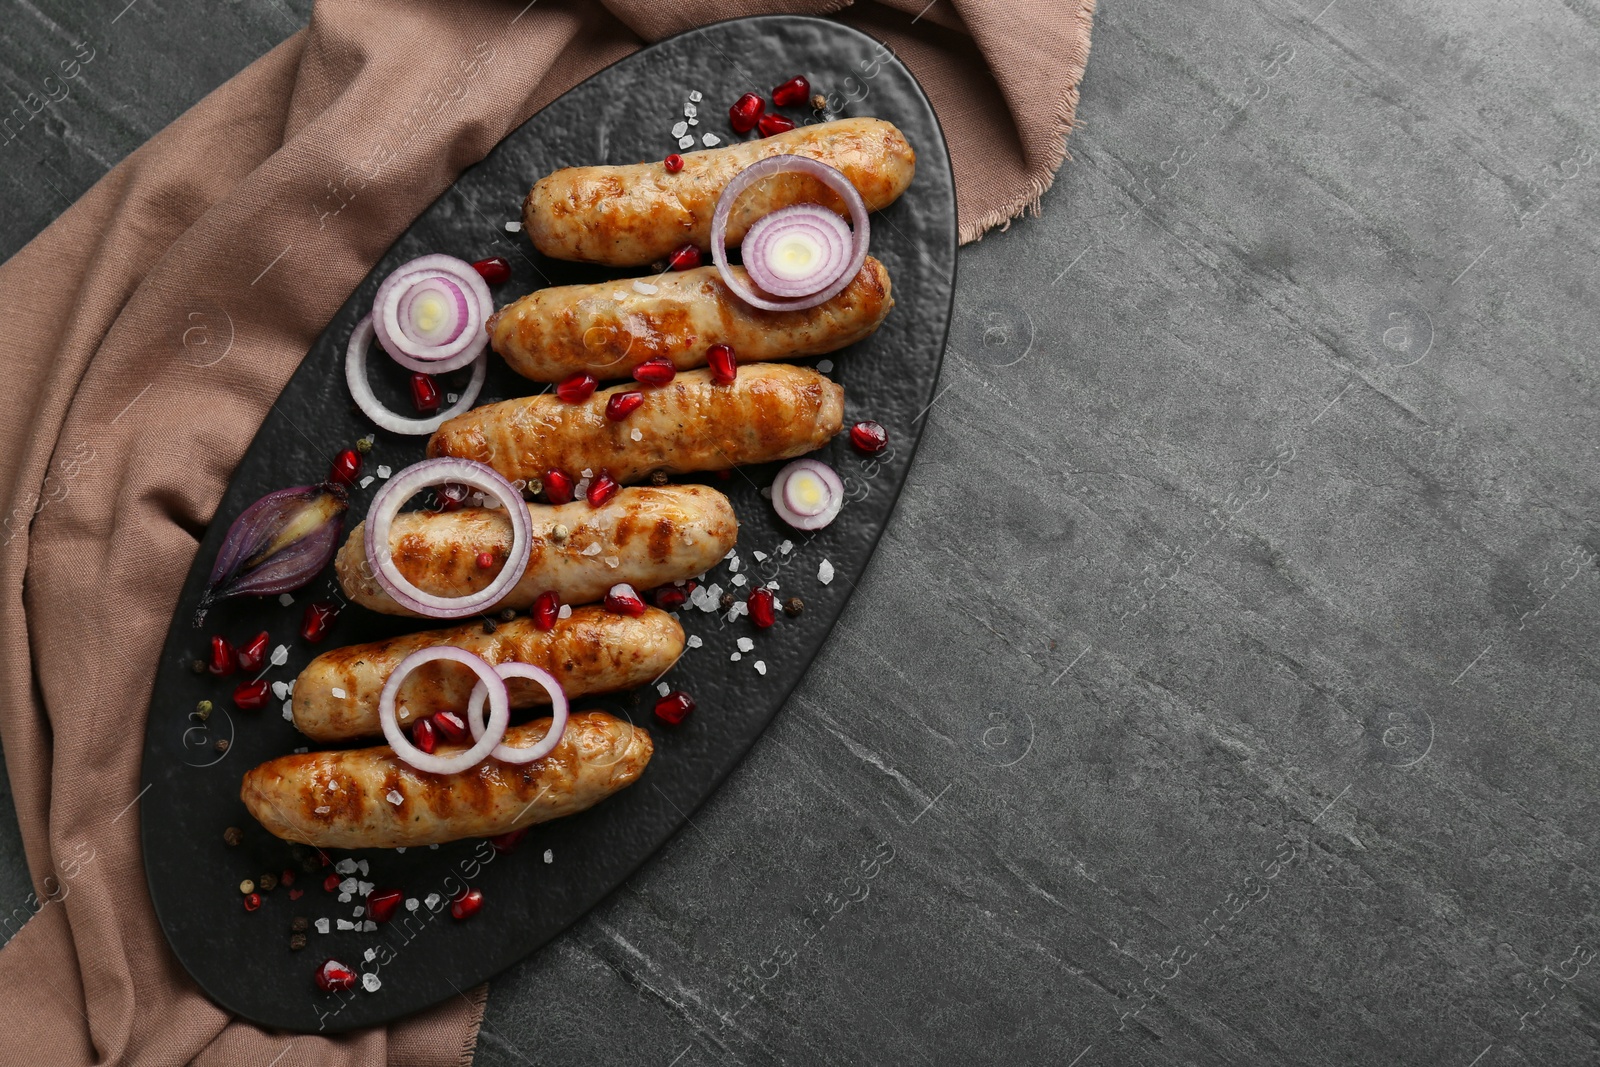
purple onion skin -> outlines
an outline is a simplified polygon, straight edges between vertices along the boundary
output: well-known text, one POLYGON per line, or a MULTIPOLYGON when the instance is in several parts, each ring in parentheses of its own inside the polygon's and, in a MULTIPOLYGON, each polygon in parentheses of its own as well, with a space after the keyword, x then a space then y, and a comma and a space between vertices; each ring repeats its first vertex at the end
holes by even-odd
POLYGON ((231 524, 216 558, 203 599, 207 603, 239 595, 274 595, 304 587, 331 561, 339 545, 344 514, 349 505, 344 487, 332 482, 277 490, 252 504, 231 524))

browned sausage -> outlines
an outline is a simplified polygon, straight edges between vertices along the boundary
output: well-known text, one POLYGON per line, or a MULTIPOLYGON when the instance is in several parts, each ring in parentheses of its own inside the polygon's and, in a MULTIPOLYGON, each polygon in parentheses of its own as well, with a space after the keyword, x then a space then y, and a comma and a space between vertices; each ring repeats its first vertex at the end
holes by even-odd
MULTIPOLYGON (((561 741, 547 757, 522 765, 505 764, 491 757, 465 772, 445 776, 418 771, 399 759, 387 746, 283 756, 257 766, 245 774, 240 795, 249 811, 267 830, 282 839, 327 849, 411 847, 504 833, 585 810, 637 780, 654 752, 649 733, 599 711, 573 714, 561 741)), ((549 730, 550 718, 509 729, 506 742, 519 747, 531 746, 549 730)), ((441 755, 459 750, 458 746, 444 745, 441 755)))

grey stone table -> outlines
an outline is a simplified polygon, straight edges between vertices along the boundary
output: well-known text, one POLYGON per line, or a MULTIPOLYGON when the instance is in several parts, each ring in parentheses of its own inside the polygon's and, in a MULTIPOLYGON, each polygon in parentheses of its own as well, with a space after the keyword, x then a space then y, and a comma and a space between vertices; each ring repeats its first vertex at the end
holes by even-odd
MULTIPOLYGON (((1592 653, 1600 612, 1595 345, 1599 336, 1600 6, 1589 0, 1520 5, 1412 0, 1105 0, 1069 163, 1042 214, 961 252, 957 327, 922 449, 889 534, 828 648, 751 758, 651 865, 568 934, 494 984, 479 1064, 571 1063, 1442 1064, 1457 1067, 1592 1062, 1600 1046, 1596 837, 1600 672, 1592 653)), ((0 153, 7 203, 0 245, 14 251, 130 149, 309 17, 305 0, 204 5, 194 0, 10 0, 0 79, 20 99, 81 39, 98 51, 71 93, 0 153)), ((0 906, 29 891, 11 818, 4 818, 0 906)))

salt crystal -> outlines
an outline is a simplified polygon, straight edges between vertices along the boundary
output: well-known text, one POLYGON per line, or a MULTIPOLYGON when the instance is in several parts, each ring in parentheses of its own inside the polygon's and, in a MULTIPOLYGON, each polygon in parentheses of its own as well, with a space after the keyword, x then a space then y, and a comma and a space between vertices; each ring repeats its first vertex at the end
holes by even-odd
POLYGON ((356 906, 352 912, 353 917, 358 918, 362 917, 365 911, 364 906, 356 906))
POLYGON ((437 850, 440 846, 437 844, 430 844, 429 847, 430 850, 437 850))
POLYGON ((358 881, 357 894, 363 897, 365 897, 371 893, 375 887, 373 883, 365 881, 358 881))
POLYGON ((553 851, 549 849, 546 849, 543 855, 543 859, 546 864, 550 864, 553 863, 553 851))
POLYGON ((331 695, 337 699, 345 699, 347 695, 344 689, 337 687, 333 687, 331 690, 331 695))
POLYGON ((341 891, 354 892, 359 880, 353 876, 355 869, 353 861, 345 860, 336 865, 335 870, 340 873, 348 876, 341 880, 339 887, 341 891))
POLYGON ((293 750, 293 754, 304 754, 309 751, 309 747, 298 747, 293 750))
POLYGON ((375 992, 381 987, 381 981, 375 972, 365 972, 362 977, 362 985, 364 990, 370 993, 375 992))
POLYGON ((355 930, 358 928, 357 924, 345 919, 341 918, 336 920, 336 930, 343 931, 355 930))
POLYGON ((430 893, 424 900, 425 905, 431 910, 436 910, 442 899, 438 893, 430 893))
POLYGON ((281 680, 272 682, 271 688, 275 698, 282 700, 287 698, 289 692, 287 683, 281 680))
POLYGON ((620 562, 620 557, 613 555, 603 557, 603 562, 610 568, 615 568, 619 566, 620 562))
POLYGON ((387 479, 391 476, 392 471, 390 467, 386 465, 379 465, 376 470, 377 476, 381 479, 387 479))
POLYGON ((748 607, 746 601, 736 601, 730 609, 728 617, 730 621, 748 613, 748 607))
POLYGON ((729 560, 729 568, 730 572, 737 572, 740 565, 740 560, 735 556, 729 560))
POLYGON ((370 872, 369 865, 369 861, 362 859, 363 860, 358 860, 356 866, 362 876, 367 876, 370 872))
POLYGON ((404 905, 408 911, 415 912, 419 907, 421 902, 416 898, 407 898, 404 905))
POLYGON ((786 555, 793 551, 794 546, 792 541, 786 539, 780 544, 779 549, 781 554, 786 555))
POLYGON ((520 221, 509 221, 504 224, 504 228, 507 232, 516 233, 521 231, 522 225, 520 221))
POLYGON ((763 498, 771 500, 773 491, 772 486, 764 486, 759 491, 759 493, 763 498))
POLYGON ((663 682, 658 684, 657 688, 660 695, 665 697, 670 691, 670 687, 667 683, 663 682))
POLYGON ((694 102, 685 103, 683 112, 686 117, 692 118, 698 115, 698 110, 694 102))
POLYGON ((572 606, 569 604, 563 604, 558 613, 558 619, 565 619, 570 618, 572 611, 572 606))
POLYGON ((743 574, 736 574, 732 580, 732 584, 737 587, 741 587, 745 585, 747 580, 747 576, 743 574))
POLYGON ((697 126, 699 122, 698 118, 694 117, 690 117, 687 121, 689 126, 697 126))
POLYGON ((715 135, 710 133, 702 134, 701 141, 703 146, 709 148, 721 143, 720 139, 715 135))
POLYGON ((326 918, 320 918, 315 921, 315 928, 319 934, 328 934, 330 927, 330 920, 326 918))
POLYGON ((699 635, 690 635, 687 640, 688 647, 693 648, 698 648, 703 645, 703 641, 699 635))
POLYGON ((292 679, 287 684, 288 693, 292 695, 294 691, 295 685, 296 680, 292 679))
POLYGON ((339 784, 335 781, 330 781, 328 785, 328 792, 337 792, 339 789, 339 784))
POLYGON ((768 590, 775 591, 779 589, 779 583, 775 580, 767 582, 766 587, 768 590))
POLYGON ((703 99, 702 93, 698 90, 694 90, 689 93, 689 101, 697 103, 703 99))
POLYGON ((287 607, 294 603, 294 599, 292 595, 288 593, 282 593, 278 598, 280 605, 287 607))
POLYGON ((314 814, 327 814, 331 812, 331 806, 323 805, 314 809, 314 814))
POLYGON ((672 136, 676 138, 681 138, 687 133, 688 125, 686 121, 680 121, 672 127, 672 136))
POLYGON ((759 660, 754 663, 755 671, 764 676, 766 673, 766 666, 764 661, 759 660))
POLYGON ((593 470, 589 468, 586 468, 580 471, 580 477, 585 479, 592 478, 594 474, 593 470))
POLYGON ((377 923, 374 921, 369 919, 360 924, 359 929, 363 932, 371 932, 377 930, 377 923))
POLYGON ((651 295, 659 292, 659 287, 651 283, 643 281, 642 279, 635 279, 632 283, 632 288, 637 292, 646 295, 651 295))
POLYGON ((630 436, 633 441, 637 442, 641 440, 643 436, 642 431, 636 427, 631 430, 630 436))
POLYGON ((452 392, 446 394, 447 403, 454 404, 459 400, 459 394, 452 392))
POLYGON ((835 569, 829 560, 823 559, 820 563, 817 576, 819 581, 825 585, 831 583, 835 573, 835 569))
POLYGON ((598 542, 594 542, 582 550, 581 554, 585 556, 590 556, 599 555, 603 550, 602 545, 598 542))
POLYGON ((736 651, 731 654, 730 659, 732 661, 738 661, 742 659, 742 653, 736 651))
POLYGON ((293 706, 292 701, 285 701, 282 707, 282 716, 285 721, 293 722, 293 706))
POLYGON ((754 647, 754 643, 752 639, 748 637, 740 637, 737 641, 738 648, 745 652, 752 651, 754 647))
POLYGON ((276 646, 271 655, 270 661, 273 666, 282 666, 287 662, 288 656, 288 651, 287 646, 283 645, 276 646))
POLYGON ((387 801, 393 805, 397 806, 403 803, 404 799, 403 795, 398 790, 392 789, 386 794, 387 801))
POLYGON ((835 366, 831 360, 824 359, 819 362, 816 369, 820 372, 824 374, 830 373, 835 366))
POLYGON ((725 560, 729 560, 735 558, 737 555, 737 548, 730 548, 723 558, 725 560))
POLYGON ((345 892, 341 892, 338 896, 338 901, 341 903, 348 903, 352 900, 353 896, 351 893, 345 892))
POLYGON ((767 553, 756 549, 752 554, 757 562, 762 562, 769 558, 767 553))
POLYGON ((679 148, 684 149, 692 147, 694 143, 694 136, 686 134, 679 138, 678 144, 679 148))
POLYGON ((363 957, 365 962, 371 962, 376 956, 376 950, 370 947, 365 950, 363 957))

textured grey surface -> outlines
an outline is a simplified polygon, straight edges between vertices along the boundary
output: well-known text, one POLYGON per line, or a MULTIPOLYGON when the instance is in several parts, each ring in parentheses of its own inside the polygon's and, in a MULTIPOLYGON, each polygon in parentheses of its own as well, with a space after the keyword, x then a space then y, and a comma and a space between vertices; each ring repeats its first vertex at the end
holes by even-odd
MULTIPOLYGON (((1591 652, 1599 610, 1595 398, 1600 10, 1592 3, 1214 0, 1185 4, 1106 0, 1067 169, 1036 218, 963 251, 954 346, 900 510, 830 644, 751 758, 649 867, 570 932, 494 985, 478 1063, 795 1063, 1500 1064, 1588 1062, 1600 1051, 1594 815, 1599 676, 1591 652)), ((140 2, 117 23, 78 0, 43 5, 68 33, 108 42, 54 125, 0 151, 11 190, 2 243, 14 250, 116 158, 291 27, 285 9, 140 2)), ((0 70, 12 93, 26 92, 71 45, 14 3, 0 70)), ((26 896, 14 837, 0 861, 0 903, 26 896)))

